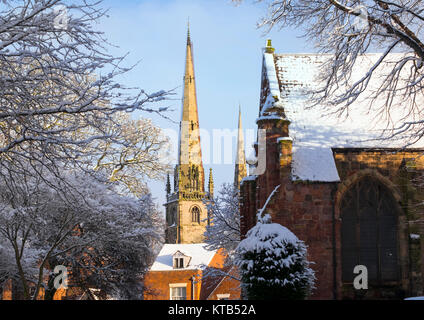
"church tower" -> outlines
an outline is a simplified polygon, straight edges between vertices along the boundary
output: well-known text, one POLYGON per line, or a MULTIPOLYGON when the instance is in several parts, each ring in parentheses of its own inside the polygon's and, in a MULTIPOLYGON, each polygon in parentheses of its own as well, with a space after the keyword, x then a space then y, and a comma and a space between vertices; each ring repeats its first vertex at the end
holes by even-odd
POLYGON ((208 214, 202 199, 208 198, 213 196, 213 184, 212 171, 210 171, 209 184, 209 190, 212 183, 212 192, 205 193, 205 180, 200 141, 198 111, 196 95, 195 77, 193 59, 193 49, 189 30, 188 28, 187 38, 183 96, 182 103, 182 111, 179 135, 179 140, 178 163, 175 168, 174 175, 173 192, 168 184, 167 189, 166 218, 167 225, 166 230, 166 243, 198 243, 203 242, 204 237, 203 235, 206 229, 208 214))
POLYGON ((234 180, 234 185, 238 190, 240 187, 240 183, 243 178, 247 176, 247 172, 245 155, 244 142, 244 138, 242 128, 241 111, 241 107, 239 107, 238 131, 237 145, 237 149, 235 165, 234 180))

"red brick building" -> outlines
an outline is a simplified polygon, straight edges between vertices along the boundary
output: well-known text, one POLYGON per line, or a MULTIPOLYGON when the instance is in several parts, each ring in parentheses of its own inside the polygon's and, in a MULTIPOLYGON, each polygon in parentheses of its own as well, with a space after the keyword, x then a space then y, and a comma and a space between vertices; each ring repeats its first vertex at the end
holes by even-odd
MULTIPOLYGON (((144 297, 145 300, 235 300, 240 299, 240 295, 239 282, 228 276, 205 276, 211 268, 218 269, 222 269, 223 274, 229 270, 223 269, 224 257, 220 251, 208 250, 205 248, 205 244, 199 243, 197 244, 165 244, 149 271, 146 275, 144 281, 145 288, 144 297)), ((233 270, 230 270, 229 275, 234 274, 233 270)))
MULTIPOLYGON (((274 189, 280 186, 269 201, 266 210, 274 221, 288 228, 307 244, 309 260, 315 262, 311 267, 316 271, 317 283, 312 299, 350 299, 354 298, 375 299, 398 299, 406 296, 423 295, 424 256, 423 229, 423 208, 419 205, 424 197, 423 189, 412 182, 424 171, 424 143, 419 141, 413 148, 401 148, 404 141, 378 140, 386 121, 377 122, 372 115, 372 107, 366 99, 353 105, 347 119, 340 119, 334 115, 326 114, 320 107, 308 108, 307 89, 315 87, 320 71, 319 66, 329 56, 316 54, 275 54, 269 41, 263 57, 259 116, 257 120, 258 133, 264 132, 263 140, 256 144, 257 162, 252 165, 253 173, 241 181, 241 226, 243 235, 256 223, 256 213, 262 208, 274 189), (369 290, 355 290, 353 286, 355 265, 366 265, 368 272, 369 290)), ((379 55, 368 54, 362 57, 358 68, 369 66, 379 55)))

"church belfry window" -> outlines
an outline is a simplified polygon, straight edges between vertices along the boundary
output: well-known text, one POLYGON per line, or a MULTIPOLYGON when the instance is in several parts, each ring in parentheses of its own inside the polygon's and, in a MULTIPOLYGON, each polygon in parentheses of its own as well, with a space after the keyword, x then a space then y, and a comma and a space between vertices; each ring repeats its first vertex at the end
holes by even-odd
POLYGON ((356 265, 366 265, 368 272, 369 283, 378 285, 383 283, 398 281, 400 272, 398 258, 398 250, 397 207, 394 198, 387 188, 378 181, 370 177, 366 177, 359 180, 346 192, 341 201, 341 217, 342 221, 341 230, 342 254, 342 278, 344 282, 351 283, 356 275, 353 272, 356 265))
POLYGON ((195 206, 191 209, 191 212, 192 222, 196 223, 200 223, 200 211, 199 207, 195 206))

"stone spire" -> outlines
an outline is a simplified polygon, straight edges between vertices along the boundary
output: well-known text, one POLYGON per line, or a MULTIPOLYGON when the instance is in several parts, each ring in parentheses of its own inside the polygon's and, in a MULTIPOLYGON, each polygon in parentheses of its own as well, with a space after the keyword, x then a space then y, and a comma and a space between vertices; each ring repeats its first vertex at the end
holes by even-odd
POLYGON ((237 189, 238 188, 240 187, 240 183, 243 178, 247 176, 247 172, 245 155, 244 144, 244 140, 242 128, 241 112, 241 108, 239 105, 238 133, 237 148, 235 166, 234 181, 234 185, 237 189))
MULTIPOLYGON (((193 243, 203 243, 209 215, 204 199, 210 197, 205 191, 205 175, 202 160, 199 129, 198 110, 196 95, 195 77, 193 59, 193 44, 191 38, 189 27, 187 33, 186 54, 181 119, 179 137, 178 162, 174 170, 174 190, 171 194, 167 195, 166 210, 166 218, 167 226, 165 230, 165 239, 166 243, 180 243, 184 244, 193 243)), ((213 192, 213 178, 210 174, 209 183, 209 192, 213 192)))
POLYGON ((204 193, 204 171, 202 161, 202 156, 200 142, 198 111, 196 94, 195 75, 194 71, 192 42, 190 36, 190 31, 188 25, 187 37, 184 82, 184 88, 182 106, 182 112, 180 125, 179 148, 179 154, 178 165, 180 168, 180 175, 181 183, 179 191, 186 191, 191 192, 204 193))
POLYGON ((212 168, 210 168, 209 180, 208 185, 208 190, 209 198, 211 198, 212 200, 214 193, 214 184, 213 177, 212 168))
POLYGON ((171 186, 169 172, 167 175, 166 190, 167 195, 169 195, 171 192, 171 186))

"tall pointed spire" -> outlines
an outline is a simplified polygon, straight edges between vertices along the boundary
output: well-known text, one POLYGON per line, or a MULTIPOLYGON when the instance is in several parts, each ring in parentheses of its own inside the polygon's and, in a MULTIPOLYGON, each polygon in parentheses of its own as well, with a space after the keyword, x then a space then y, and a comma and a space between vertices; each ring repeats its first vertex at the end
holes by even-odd
POLYGON ((198 113, 194 68, 192 43, 190 35, 190 29, 188 23, 186 51, 186 59, 184 79, 184 89, 182 105, 182 113, 180 126, 179 149, 179 165, 181 169, 181 174, 182 186, 185 191, 191 191, 204 192, 204 171, 202 163, 202 156, 200 144, 200 139, 198 113))
POLYGON ((212 199, 214 195, 214 186, 213 175, 212 168, 210 168, 209 178, 208 185, 208 194, 210 199, 212 199))
MULTIPOLYGON (((205 175, 203 166, 200 139, 198 113, 193 56, 193 44, 191 40, 190 27, 188 22, 187 29, 186 58, 185 63, 184 80, 181 117, 179 137, 178 163, 175 167, 174 172, 174 192, 167 195, 166 210, 166 217, 167 225, 165 237, 166 243, 204 243, 204 234, 209 221, 208 209, 203 199, 210 199, 210 193, 213 193, 213 179, 211 171, 208 187, 209 194, 205 192, 205 175)), ((167 187, 167 191, 171 188, 167 187)))
POLYGON ((235 165, 234 181, 234 185, 237 189, 238 188, 240 187, 240 183, 243 178, 247 176, 247 172, 245 155, 244 142, 244 138, 242 128, 241 111, 241 107, 239 104, 239 109, 238 130, 238 134, 237 149, 235 165))

